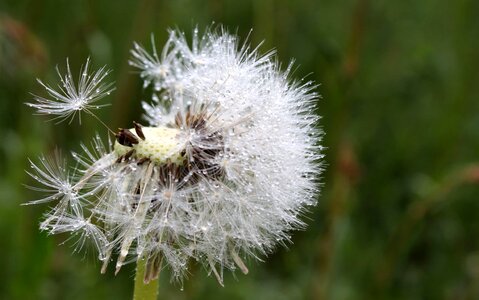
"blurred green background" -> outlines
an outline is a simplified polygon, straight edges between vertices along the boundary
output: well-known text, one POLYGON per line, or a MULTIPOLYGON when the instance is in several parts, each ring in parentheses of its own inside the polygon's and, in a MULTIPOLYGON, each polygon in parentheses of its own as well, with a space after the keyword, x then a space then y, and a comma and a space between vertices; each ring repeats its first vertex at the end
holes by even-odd
POLYGON ((309 225, 306 231, 294 233, 290 249, 280 248, 263 262, 249 261, 250 275, 227 275, 223 289, 199 267, 194 266, 183 287, 169 283, 169 274, 161 273, 160 299, 479 299, 479 61, 479 0, 370 1, 365 0, 313 1, 260 1, 125 0, 121 1, 1 0, 0 8, 0 299, 131 299, 135 266, 129 265, 115 278, 112 273, 101 275, 94 251, 72 254, 71 243, 60 245, 68 236, 47 236, 38 230, 39 220, 49 205, 29 207, 19 206, 36 196, 22 185, 32 183, 24 171, 28 166, 27 157, 35 159, 40 153, 51 153, 57 146, 65 151, 80 150, 79 141, 88 142, 95 132, 107 133, 95 120, 85 118, 82 127, 76 123, 58 125, 32 113, 23 103, 31 100, 30 92, 44 95, 34 78, 56 83, 55 65, 63 67, 68 56, 75 74, 88 55, 96 67, 106 64, 114 70, 110 78, 116 81, 117 90, 107 99, 112 105, 97 114, 113 128, 141 119, 140 101, 146 97, 138 77, 127 63, 133 40, 148 45, 150 33, 155 33, 158 46, 165 42, 167 28, 177 27, 189 34, 197 23, 202 30, 214 21, 245 38, 252 28, 251 41, 254 45, 265 39, 261 52, 275 48, 283 65, 294 57, 298 66, 293 77, 305 77, 319 83, 321 125, 326 133, 324 140, 327 167, 318 206, 304 218, 309 225))

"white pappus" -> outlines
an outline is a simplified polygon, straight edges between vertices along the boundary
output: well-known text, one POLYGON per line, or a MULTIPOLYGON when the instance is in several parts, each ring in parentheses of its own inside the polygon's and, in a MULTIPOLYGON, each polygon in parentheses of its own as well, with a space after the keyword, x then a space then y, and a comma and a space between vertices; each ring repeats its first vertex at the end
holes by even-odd
MULTIPOLYGON (((61 159, 42 159, 39 165, 32 164, 32 176, 42 187, 34 188, 46 195, 30 203, 53 202, 54 206, 40 226, 51 233, 71 232, 81 236, 79 246, 83 245, 85 239, 92 239, 103 262, 102 272, 106 272, 108 265, 115 256, 116 273, 126 262, 146 259, 145 283, 155 279, 163 266, 170 266, 175 279, 183 279, 191 260, 198 262, 215 275, 219 283, 223 283, 223 269, 238 269, 247 274, 245 258, 259 259, 273 250, 279 244, 288 243, 290 231, 305 227, 300 218, 310 205, 314 205, 319 191, 318 179, 321 172, 321 132, 317 127, 318 118, 314 111, 318 97, 311 82, 298 83, 289 80, 289 69, 282 72, 272 51, 263 56, 223 30, 208 31, 201 37, 195 28, 190 46, 183 33, 170 30, 168 42, 159 56, 153 43, 152 55, 135 43, 130 64, 136 68, 146 87, 152 84, 153 92, 151 103, 144 103, 146 125, 134 123, 131 129, 122 129, 116 134, 114 143, 106 148, 97 135, 92 148, 83 146, 84 154, 72 154, 77 163, 74 171, 70 172, 61 159)), ((98 100, 111 90, 110 84, 102 83, 105 74, 102 68, 91 76, 82 74, 76 89, 68 66, 67 76, 63 76, 59 92, 43 84, 54 100, 36 96, 30 105, 42 113, 52 114, 63 120, 84 109, 91 113, 89 103, 98 100)))

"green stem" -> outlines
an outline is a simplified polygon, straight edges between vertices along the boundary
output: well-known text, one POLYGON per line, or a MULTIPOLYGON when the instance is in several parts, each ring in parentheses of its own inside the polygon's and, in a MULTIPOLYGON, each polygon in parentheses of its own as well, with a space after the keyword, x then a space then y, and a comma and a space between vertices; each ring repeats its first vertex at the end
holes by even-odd
POLYGON ((146 268, 147 259, 143 259, 139 258, 137 262, 137 267, 136 271, 135 280, 133 300, 156 300, 158 295, 159 279, 152 280, 147 284, 144 283, 144 279, 146 268))

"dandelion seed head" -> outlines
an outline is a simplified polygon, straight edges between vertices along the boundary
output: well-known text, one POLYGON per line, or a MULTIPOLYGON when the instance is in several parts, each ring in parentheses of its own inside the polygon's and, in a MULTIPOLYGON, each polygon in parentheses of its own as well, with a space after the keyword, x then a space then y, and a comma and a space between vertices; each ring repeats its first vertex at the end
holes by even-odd
MULTIPOLYGON (((42 228, 52 233, 77 231, 86 233, 81 237, 91 236, 103 262, 102 272, 106 272, 111 258, 116 256, 116 273, 125 263, 146 258, 148 272, 145 281, 156 277, 161 268, 159 261, 168 265, 173 272, 173 279, 182 280, 187 271, 188 261, 199 261, 222 285, 223 269, 248 271, 243 259, 250 257, 259 259, 274 250, 277 245, 289 243, 291 230, 305 228, 301 216, 315 201, 318 190, 317 179, 321 171, 320 132, 316 126, 318 117, 312 113, 318 97, 311 83, 294 82, 289 79, 289 69, 282 72, 272 52, 262 55, 223 30, 206 32, 201 37, 195 29, 191 43, 179 32, 171 31, 166 45, 161 52, 157 52, 152 38, 152 54, 135 43, 130 64, 137 69, 146 86, 152 85, 154 91, 150 100, 143 103, 146 126, 133 122, 133 127, 119 130, 109 147, 104 146, 99 137, 95 138, 92 147, 83 146, 84 153, 74 155, 77 165, 76 176, 71 176, 53 160, 34 168, 39 183, 47 187, 41 191, 52 194, 35 202, 58 201, 42 224, 42 228)), ((87 92, 62 106, 62 116, 87 109, 89 89, 82 89, 87 92)))

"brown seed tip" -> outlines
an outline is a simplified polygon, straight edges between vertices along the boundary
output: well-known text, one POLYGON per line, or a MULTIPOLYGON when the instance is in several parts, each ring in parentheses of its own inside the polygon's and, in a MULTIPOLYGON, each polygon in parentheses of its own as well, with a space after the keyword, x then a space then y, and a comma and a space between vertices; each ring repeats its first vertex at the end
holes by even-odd
POLYGON ((145 136, 142 130, 142 125, 134 121, 133 122, 136 133, 138 136, 139 137, 143 140, 145 140, 145 136))
POLYGON ((135 144, 138 144, 139 142, 138 138, 130 131, 127 129, 122 129, 120 128, 118 134, 117 132, 116 136, 118 143, 124 146, 131 147, 135 144))

